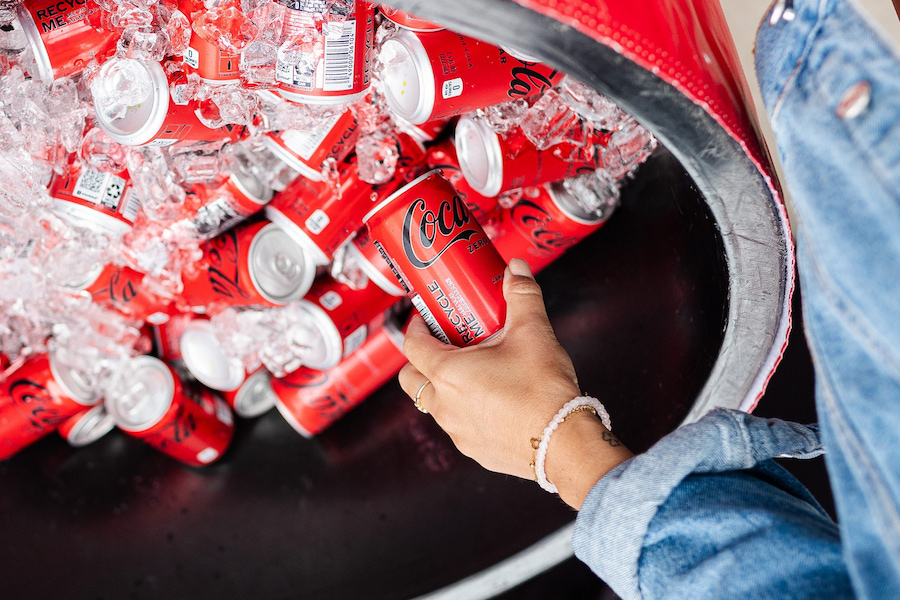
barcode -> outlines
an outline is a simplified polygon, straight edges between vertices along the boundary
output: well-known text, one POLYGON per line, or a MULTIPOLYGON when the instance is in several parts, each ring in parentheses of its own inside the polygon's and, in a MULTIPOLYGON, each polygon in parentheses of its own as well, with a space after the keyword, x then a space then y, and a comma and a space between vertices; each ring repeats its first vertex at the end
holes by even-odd
POLYGON ((86 168, 81 174, 72 193, 75 197, 95 203, 100 203, 106 184, 108 174, 97 170, 86 168))
POLYGON ((122 211, 122 216, 127 220, 133 223, 137 215, 141 205, 141 200, 137 193, 135 193, 133 188, 129 188, 126 192, 126 198, 124 207, 122 211))
POLYGON ((325 62, 323 91, 342 91, 351 89, 353 85, 354 74, 356 25, 356 19, 344 21, 341 37, 333 40, 326 39, 325 48, 325 62))
POLYGON ((418 311, 429 328, 433 335, 445 343, 450 344, 451 342, 437 322, 433 314, 428 308, 419 294, 415 294, 412 299, 412 302, 414 306, 418 311))

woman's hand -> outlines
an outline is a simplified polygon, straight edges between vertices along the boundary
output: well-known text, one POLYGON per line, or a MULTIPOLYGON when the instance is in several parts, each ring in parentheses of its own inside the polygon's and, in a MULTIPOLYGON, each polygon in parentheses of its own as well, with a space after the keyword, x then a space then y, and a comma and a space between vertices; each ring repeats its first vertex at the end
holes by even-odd
MULTIPOLYGON (((403 348, 410 363, 400 372, 400 382, 405 392, 413 399, 426 379, 432 382, 421 391, 420 402, 451 438, 460 451, 491 471, 533 479, 531 438, 538 437, 564 403, 581 394, 571 360, 556 339, 546 314, 542 294, 525 261, 513 258, 505 273, 504 284, 507 312, 504 330, 494 338, 473 347, 459 348, 445 344, 432 337, 423 320, 417 315, 410 325, 403 348)), ((606 472, 632 455, 590 412, 578 412, 559 427, 551 438, 546 465, 547 478, 559 488, 561 497, 574 508, 580 508, 585 495, 606 472)))

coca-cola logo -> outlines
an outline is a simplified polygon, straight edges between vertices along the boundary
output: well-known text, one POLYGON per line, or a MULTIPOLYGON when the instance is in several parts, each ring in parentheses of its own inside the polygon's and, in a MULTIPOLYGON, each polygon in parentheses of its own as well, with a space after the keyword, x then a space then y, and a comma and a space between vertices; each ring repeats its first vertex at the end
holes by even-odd
POLYGON ((239 279, 239 272, 238 261, 239 253, 237 236, 234 231, 230 231, 210 241, 206 249, 207 273, 211 287, 215 293, 230 298, 236 298, 249 299, 249 295, 242 288, 239 279))
POLYGON ((320 419, 330 422, 347 412, 352 405, 350 399, 344 391, 330 384, 330 378, 326 372, 311 370, 291 375, 290 380, 281 380, 286 387, 297 389, 309 390, 313 388, 318 388, 313 392, 302 394, 300 400, 303 406, 315 412, 320 419))
POLYGON ((558 231, 558 224, 550 214, 542 207, 529 200, 522 199, 511 210, 511 215, 514 227, 523 237, 530 241, 540 255, 551 255, 561 251, 577 242, 578 238, 574 236, 566 236, 558 231))
POLYGON ((426 209, 427 204, 423 198, 418 198, 411 203, 404 218, 402 237, 404 253, 411 264, 418 269, 426 269, 439 259, 450 247, 459 242, 465 242, 481 233, 478 229, 465 227, 471 222, 470 214, 464 200, 458 195, 454 195, 451 200, 443 200, 435 211, 426 209), (430 255, 430 258, 423 257, 424 254, 430 255))
POLYGON ((126 306, 137 297, 139 288, 135 286, 140 282, 140 278, 132 277, 133 273, 129 273, 119 266, 111 275, 109 279, 108 285, 94 292, 93 296, 95 300, 102 300, 107 299, 114 305, 120 307, 126 306))
POLYGON ((9 386, 9 394, 11 402, 16 408, 29 422, 32 426, 40 430, 51 429, 59 425, 66 418, 60 415, 57 404, 52 394, 43 386, 33 381, 26 379, 19 379, 12 382, 9 386))
POLYGON ((522 98, 542 92, 553 86, 553 79, 558 75, 558 70, 555 69, 546 74, 537 68, 543 66, 538 63, 518 60, 521 66, 515 67, 510 71, 511 78, 507 95, 513 99, 522 98))

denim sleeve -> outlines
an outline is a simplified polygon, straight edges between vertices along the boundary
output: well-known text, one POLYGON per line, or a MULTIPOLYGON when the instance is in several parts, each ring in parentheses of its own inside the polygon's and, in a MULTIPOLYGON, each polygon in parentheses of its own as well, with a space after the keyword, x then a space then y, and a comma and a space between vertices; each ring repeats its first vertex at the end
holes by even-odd
POLYGON ((773 419, 765 420, 735 411, 717 410, 697 423, 683 427, 665 438, 649 451, 630 460, 608 473, 587 496, 576 521, 573 543, 576 555, 626 600, 637 598, 690 598, 695 600, 734 598, 853 598, 851 587, 842 559, 837 527, 799 482, 769 459, 776 457, 808 458, 822 453, 817 429, 773 419))

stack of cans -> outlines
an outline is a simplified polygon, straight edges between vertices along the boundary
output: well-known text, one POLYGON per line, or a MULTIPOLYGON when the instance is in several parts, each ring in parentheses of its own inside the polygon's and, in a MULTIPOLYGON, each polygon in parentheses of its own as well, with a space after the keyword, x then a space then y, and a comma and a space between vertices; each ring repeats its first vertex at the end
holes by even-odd
MULTIPOLYGON (((557 93, 565 75, 528 56, 452 32, 414 15, 356 0, 265 2, 235 20, 233 30, 210 30, 203 2, 184 0, 167 5, 169 43, 159 61, 127 46, 110 13, 117 3, 62 4, 45 0, 27 0, 17 8, 14 30, 25 35, 20 67, 28 77, 48 83, 71 77, 90 94, 91 114, 85 129, 95 128, 126 157, 114 165, 95 156, 90 143, 69 154, 46 185, 52 211, 74 227, 88 229, 121 250, 122 260, 91 265, 65 287, 144 329, 153 353, 133 356, 109 385, 88 386, 51 353, 3 357, 0 399, 0 460, 56 430, 75 447, 91 443, 115 428, 189 466, 205 466, 222 458, 233 439, 236 418, 256 418, 274 407, 304 437, 316 436, 390 380, 405 363, 402 331, 410 313, 418 311, 438 339, 461 347, 481 343, 501 333, 505 319, 503 280, 507 260, 521 256, 538 272, 603 225, 615 203, 587 206, 567 180, 602 172, 604 151, 615 142, 611 132, 591 129, 582 141, 567 139, 542 146, 516 126, 497 127, 485 110, 502 104, 526 109, 544 94, 557 93), (290 314, 293 355, 275 365, 260 358, 266 349, 234 347, 218 326, 223 315, 248 315, 290 314), (169 254, 181 249, 191 258, 174 273, 151 269, 134 259, 136 243, 151 230, 169 254), (211 157, 226 166, 203 177, 167 167, 152 186, 146 172, 155 161, 171 166, 185 157, 211 157), (224 97, 231 95, 251 108, 229 121, 224 97), (275 37, 240 38, 247 22, 275 37), (159 211, 159 193, 170 200, 176 215, 159 211), (277 49, 268 63, 260 59, 259 44, 277 49)), ((635 166, 653 149, 649 135, 635 166)))

